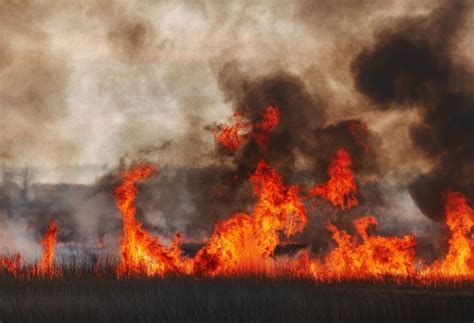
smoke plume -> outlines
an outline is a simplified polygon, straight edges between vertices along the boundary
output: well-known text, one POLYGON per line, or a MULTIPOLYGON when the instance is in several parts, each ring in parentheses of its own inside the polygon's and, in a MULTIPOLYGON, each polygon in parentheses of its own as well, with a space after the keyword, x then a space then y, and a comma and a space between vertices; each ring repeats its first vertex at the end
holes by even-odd
POLYGON ((434 219, 441 220, 443 213, 443 192, 450 190, 462 191, 472 198, 474 191, 474 182, 471 177, 474 154, 471 143, 474 137, 474 100, 472 67, 457 55, 457 46, 468 16, 473 7, 467 2, 455 1, 444 4, 428 15, 398 21, 377 34, 375 44, 359 53, 352 66, 357 89, 373 100, 372 108, 386 111, 397 109, 417 109, 422 119, 410 128, 411 140, 432 164, 431 170, 416 177, 409 186, 410 193, 423 213, 434 219))

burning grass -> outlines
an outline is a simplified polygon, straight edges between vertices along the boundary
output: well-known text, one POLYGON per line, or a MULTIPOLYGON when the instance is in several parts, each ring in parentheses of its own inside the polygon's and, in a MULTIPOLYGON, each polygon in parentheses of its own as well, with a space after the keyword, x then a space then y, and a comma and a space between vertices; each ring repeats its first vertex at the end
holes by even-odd
MULTIPOLYGON (((306 208, 299 196, 298 185, 285 186, 282 177, 270 166, 261 159, 254 173, 249 177, 257 200, 251 214, 239 213, 217 223, 210 237, 193 257, 184 254, 181 247, 181 236, 178 232, 170 246, 164 246, 157 237, 147 232, 136 218, 135 198, 138 193, 136 184, 159 170, 153 164, 142 164, 122 173, 122 183, 115 190, 117 206, 123 217, 123 233, 120 249, 120 260, 115 267, 116 277, 163 277, 167 275, 214 277, 219 276, 228 277, 243 274, 263 273, 268 277, 283 277, 282 273, 317 281, 379 280, 389 276, 403 282, 415 282, 427 285, 441 281, 472 281, 474 277, 474 245, 471 231, 474 225, 474 213, 463 193, 447 192, 445 200, 446 223, 451 232, 446 258, 427 265, 415 255, 416 237, 410 235, 402 236, 379 236, 368 229, 377 226, 377 220, 370 215, 353 220, 357 235, 352 235, 330 223, 325 224, 337 246, 323 259, 311 255, 309 250, 302 250, 293 256, 275 256, 275 251, 283 236, 288 239, 304 230, 307 220, 306 208)), ((21 256, 0 257, 0 264, 6 272, 20 279, 35 277, 57 277, 63 274, 54 264, 54 256, 57 231, 56 222, 52 220, 42 242, 44 254, 37 265, 22 265, 21 256)), ((323 187, 341 185, 346 188, 347 181, 332 180, 341 172, 330 173, 332 179, 323 187)), ((330 190, 341 197, 349 192, 345 189, 330 190)), ((342 177, 346 176, 350 162, 343 167, 342 177)))
MULTIPOLYGON (((124 229, 121 247, 121 261, 117 269, 118 276, 131 275, 160 276, 170 273, 184 275, 231 276, 239 272, 253 273, 257 270, 265 272, 268 277, 276 277, 281 270, 296 273, 300 276, 309 277, 314 280, 347 280, 376 277, 395 276, 400 279, 422 281, 429 284, 430 280, 472 280, 474 276, 474 244, 470 232, 474 223, 474 213, 461 193, 447 192, 445 200, 447 225, 451 232, 448 253, 444 259, 427 266, 415 255, 416 237, 408 235, 402 237, 392 236, 380 236, 368 231, 377 225, 377 220, 370 215, 353 220, 357 235, 351 235, 330 223, 326 225, 337 245, 323 260, 311 256, 308 250, 303 250, 294 257, 278 258, 273 256, 282 236, 289 238, 303 231, 307 221, 306 209, 299 195, 298 185, 285 186, 282 177, 264 161, 260 160, 254 173, 249 177, 257 200, 251 214, 239 213, 217 223, 209 239, 193 258, 183 255, 180 244, 180 234, 169 247, 161 245, 157 237, 150 236, 135 218, 136 183, 150 175, 155 169, 154 165, 143 164, 123 173, 123 182, 115 191, 118 207, 124 217, 124 229)), ((340 149, 331 163, 329 171, 330 179, 326 184, 316 186, 318 194, 322 194, 336 206, 350 207, 347 201, 358 202, 355 198, 356 187, 350 167, 350 157, 345 150, 340 149)))
MULTIPOLYGON (((326 227, 331 233, 336 246, 324 257, 312 254, 308 248, 290 254, 276 255, 276 248, 304 230, 308 220, 304 201, 318 197, 325 199, 338 209, 346 210, 358 205, 357 186, 352 168, 352 158, 344 148, 339 148, 334 156, 328 170, 329 181, 314 186, 301 194, 299 185, 286 185, 282 176, 261 158, 249 178, 256 202, 251 212, 235 214, 217 223, 210 237, 192 256, 184 253, 179 232, 168 246, 146 230, 136 217, 137 183, 158 172, 158 166, 148 163, 140 164, 122 173, 122 182, 114 191, 117 206, 124 219, 119 259, 87 265, 68 262, 55 263, 55 247, 58 228, 55 221, 51 221, 42 241, 43 255, 36 265, 23 264, 20 254, 0 257, 0 266, 3 292, 0 301, 0 320, 12 321, 156 321, 184 322, 189 321, 305 321, 320 320, 326 322, 372 321, 376 322, 423 321, 451 322, 474 319, 474 240, 472 235, 474 212, 464 195, 458 192, 447 191, 445 195, 446 224, 450 234, 447 254, 430 265, 416 257, 415 248, 417 241, 416 236, 381 236, 373 232, 378 223, 375 217, 367 215, 353 219, 355 233, 351 234, 327 222, 326 227)), ((239 119, 234 128, 224 128, 222 133, 230 136, 230 148, 238 149, 245 139, 255 140, 259 149, 265 150, 268 133, 279 123, 279 109, 270 105, 259 123, 248 124, 239 119), (245 136, 239 131, 249 128, 245 136)))

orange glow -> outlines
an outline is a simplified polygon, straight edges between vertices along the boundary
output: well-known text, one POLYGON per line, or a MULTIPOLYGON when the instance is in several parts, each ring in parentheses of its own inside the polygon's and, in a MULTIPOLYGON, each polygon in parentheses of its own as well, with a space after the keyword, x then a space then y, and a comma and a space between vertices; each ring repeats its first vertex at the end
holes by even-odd
POLYGON ((304 206, 297 196, 298 192, 298 186, 283 187, 281 176, 273 169, 263 161, 260 161, 255 172, 251 175, 250 180, 253 186, 253 191, 258 200, 251 215, 239 213, 226 220, 220 221, 215 227, 209 240, 196 256, 194 262, 194 271, 205 275, 227 274, 260 270, 268 270, 268 266, 273 264, 270 258, 279 242, 279 232, 283 232, 288 237, 303 231, 307 218, 304 206))
POLYGON ((256 170, 250 178, 255 196, 260 197, 254 208, 253 215, 257 228, 256 233, 259 242, 265 255, 270 255, 273 251, 279 242, 278 235, 279 230, 283 231, 287 237, 303 232, 307 219, 306 211, 298 196, 299 188, 295 185, 285 188, 282 183, 282 177, 271 167, 262 160, 258 163, 256 170))
POLYGON ((377 221, 374 217, 368 216, 354 220, 354 225, 360 237, 355 237, 329 223, 327 227, 332 233, 332 237, 338 246, 325 258, 324 263, 317 268, 312 269, 313 273, 318 276, 331 278, 346 279, 388 275, 403 276, 413 275, 415 271, 413 264, 415 253, 416 238, 412 236, 396 237, 384 237, 376 235, 370 235, 368 232, 369 227, 377 225, 377 221))
POLYGON ((266 149, 266 142, 269 135, 272 130, 279 124, 280 120, 280 112, 278 108, 274 106, 269 106, 266 110, 262 117, 262 121, 254 125, 255 129, 255 138, 257 143, 261 149, 266 149))
POLYGON ((167 248, 161 245, 158 237, 154 237, 142 228, 142 224, 136 220, 136 213, 135 198, 138 192, 136 184, 143 179, 158 171, 157 166, 150 164, 142 164, 122 173, 122 183, 115 191, 117 205, 123 216, 123 236, 121 244, 121 260, 117 268, 117 272, 118 276, 130 275, 161 276, 171 271, 186 271, 186 262, 180 259, 180 235, 177 235, 171 247, 167 248))
POLYGON ((21 268, 21 255, 17 253, 9 257, 7 256, 0 256, 0 269, 4 270, 11 275, 16 276, 18 275, 18 273, 21 268))
POLYGON ((329 179, 326 183, 317 185, 312 188, 309 193, 310 196, 320 196, 330 202, 335 206, 338 206, 343 209, 349 209, 357 205, 358 201, 356 196, 357 190, 353 172, 351 168, 352 162, 351 156, 344 148, 340 148, 333 157, 328 170, 329 179))
POLYGON ((44 276, 53 276, 57 274, 57 270, 55 268, 54 263, 55 247, 57 239, 57 222, 53 219, 49 221, 48 228, 46 232, 42 241, 43 253, 41 258, 35 270, 37 275, 44 276))
POLYGON ((270 133, 280 122, 280 112, 278 108, 274 106, 268 106, 262 116, 262 120, 254 124, 246 121, 237 113, 234 114, 234 120, 233 125, 225 125, 216 137, 217 141, 229 150, 234 151, 238 149, 247 139, 253 138, 261 149, 265 149, 267 139, 270 133))
POLYGON ((234 115, 234 121, 233 125, 228 125, 224 127, 216 137, 219 143, 225 146, 228 150, 233 151, 237 150, 243 143, 246 139, 247 135, 242 134, 243 130, 251 128, 251 124, 243 120, 241 116, 237 112, 234 115))
POLYGON ((454 277, 469 276, 474 277, 474 241, 473 236, 470 232, 474 226, 474 214, 473 210, 467 203, 466 198, 463 194, 455 192, 448 192, 445 199, 445 206, 446 224, 452 234, 448 243, 449 246, 447 254, 443 261, 436 261, 429 267, 425 269, 424 274, 430 276, 454 277))
MULTIPOLYGON (((331 232, 335 246, 322 258, 314 257, 308 247, 294 254, 279 256, 275 252, 278 246, 293 243, 289 239, 304 231, 307 221, 306 210, 299 196, 298 185, 285 186, 282 176, 264 161, 260 160, 254 172, 249 178, 256 201, 250 213, 238 213, 216 224, 210 237, 193 258, 182 256, 181 236, 178 232, 168 246, 161 245, 159 238, 148 233, 137 220, 135 200, 138 193, 137 184, 158 171, 157 166, 146 162, 123 172, 121 184, 115 190, 116 204, 123 216, 123 234, 120 247, 121 257, 116 269, 117 277, 132 276, 163 276, 170 274, 204 276, 233 276, 243 274, 260 274, 270 277, 289 275, 301 276, 319 281, 350 280, 362 280, 383 281, 384 276, 393 278, 395 282, 409 282, 428 284, 444 281, 474 280, 474 212, 463 193, 447 192, 445 201, 446 225, 450 232, 446 257, 427 266, 415 254, 416 239, 413 235, 397 236, 382 236, 374 233, 378 222, 374 216, 364 216, 353 221, 355 233, 347 232, 328 222, 325 227, 331 232)), ((22 265, 20 254, 0 257, 0 269, 16 278, 27 279, 34 277, 58 277, 64 273, 54 262, 57 228, 56 221, 51 220, 42 241, 43 249, 42 257, 36 266, 22 265)), ((336 159, 338 165, 345 155, 341 149, 336 159)))
POLYGON ((193 271, 198 274, 208 275, 225 274, 229 274, 234 271, 245 260, 250 267, 254 257, 259 258, 256 254, 251 253, 250 248, 255 247, 255 243, 253 243, 254 223, 252 218, 248 215, 243 213, 234 215, 230 218, 217 223, 210 238, 202 249, 197 254, 194 260, 194 267, 193 271))

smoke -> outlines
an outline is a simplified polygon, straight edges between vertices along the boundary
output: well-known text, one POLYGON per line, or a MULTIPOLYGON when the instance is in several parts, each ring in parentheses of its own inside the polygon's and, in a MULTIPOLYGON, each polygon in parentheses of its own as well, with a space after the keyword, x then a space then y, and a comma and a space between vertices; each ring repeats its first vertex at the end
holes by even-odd
MULTIPOLYGON (((159 159, 161 165, 203 166, 216 163, 213 133, 202 131, 207 125, 222 122, 234 107, 221 96, 219 75, 228 63, 237 62, 254 78, 274 75, 279 71, 303 79, 309 94, 316 99, 322 95, 332 103, 326 109, 327 119, 336 124, 341 117, 359 119, 362 106, 350 87, 351 79, 348 66, 353 54, 370 39, 370 23, 394 14, 403 14, 407 6, 382 1, 372 5, 342 1, 339 6, 327 1, 316 2, 301 1, 288 4, 280 1, 252 4, 241 2, 225 4, 211 2, 123 1, 102 0, 77 3, 65 1, 44 1, 2 2, 2 39, 2 104, 10 96, 5 125, 2 129, 2 159, 7 165, 27 164, 54 167, 66 164, 107 164, 113 168, 124 154, 132 156, 144 148, 169 143, 166 149, 150 154, 149 158, 159 159), (40 106, 31 105, 25 98, 35 99, 40 106), (343 21, 350 21, 354 24, 349 26, 343 21), (18 24, 26 19, 28 24, 18 24)), ((62 179, 51 175, 51 180, 57 181, 62 179)))
POLYGON ((4 212, 0 212, 0 240, 1 246, 0 250, 3 255, 12 255, 20 253, 23 258, 28 260, 37 257, 41 254, 41 249, 38 242, 34 240, 23 219, 11 219, 4 212))
POLYGON ((0 121, 1 134, 0 159, 1 163, 16 164, 34 163, 38 164, 52 162, 67 163, 74 159, 79 148, 58 130, 55 126, 66 115, 67 101, 67 85, 70 69, 67 58, 51 50, 51 40, 48 34, 41 27, 40 20, 45 18, 47 14, 44 7, 31 1, 2 1, 0 8, 0 97, 2 109, 2 117, 0 121))
MULTIPOLYGON (((285 184, 302 183, 302 188, 327 180, 326 171, 333 154, 342 146, 351 154, 359 188, 360 206, 343 214, 320 203, 301 239, 319 248, 328 235, 323 225, 326 218, 348 228, 354 216, 370 213, 382 216, 387 230, 395 230, 397 219, 404 223, 397 230, 423 231, 425 224, 417 208, 436 220, 441 216, 442 192, 449 188, 473 195, 472 169, 473 153, 471 148, 473 121, 472 68, 463 55, 469 52, 469 21, 471 14, 469 2, 397 1, 266 1, 261 3, 205 1, 90 1, 78 3, 63 1, 1 2, 0 97, 2 105, 0 161, 10 166, 27 165, 50 167, 87 164, 108 165, 96 173, 97 180, 86 186, 78 185, 68 191, 63 187, 37 197, 35 201, 47 200, 29 220, 40 233, 50 216, 59 218, 59 237, 61 241, 91 239, 116 239, 121 227, 121 217, 115 207, 112 192, 120 180, 119 171, 140 160, 156 161, 161 169, 160 175, 140 185, 138 216, 153 233, 169 236, 178 230, 195 239, 207 237, 215 222, 239 211, 250 212, 254 201, 248 179, 259 158, 263 158, 284 176, 285 184), (262 150, 254 140, 249 140, 233 155, 215 143, 216 130, 236 111, 251 122, 259 122, 265 109, 271 104, 279 107, 281 123, 269 135, 266 149, 262 150)), ((67 179, 53 173, 48 179, 58 184, 67 179)), ((14 214, 25 217, 24 209, 14 214)))
POLYGON ((471 143, 474 137, 474 100, 472 67, 459 54, 458 45, 465 23, 472 6, 467 2, 461 1, 447 2, 428 15, 398 21, 378 34, 374 45, 363 50, 353 62, 352 69, 354 73, 356 88, 369 97, 374 103, 371 108, 387 111, 395 109, 417 109, 421 119, 410 128, 410 139, 433 165, 431 170, 416 177, 409 186, 410 193, 423 213, 433 219, 440 220, 443 216, 443 201, 442 194, 447 190, 462 191, 472 199, 474 191, 474 183, 471 176, 474 153, 471 143))

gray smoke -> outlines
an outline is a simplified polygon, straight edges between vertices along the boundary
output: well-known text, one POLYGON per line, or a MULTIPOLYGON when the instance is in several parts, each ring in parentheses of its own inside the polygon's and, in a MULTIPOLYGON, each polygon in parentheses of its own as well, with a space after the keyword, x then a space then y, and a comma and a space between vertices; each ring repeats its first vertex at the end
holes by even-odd
POLYGON ((440 219, 441 191, 447 188, 463 191, 472 198, 472 110, 472 63, 467 56, 472 50, 472 12, 468 1, 306 1, 266 1, 262 3, 206 1, 83 1, 79 3, 49 0, 0 3, 0 102, 2 106, 0 161, 4 167, 41 167, 57 170, 35 177, 52 185, 38 184, 32 198, 22 201, 2 185, 6 216, 26 218, 38 238, 50 216, 59 218, 59 233, 61 241, 106 240, 115 244, 122 224, 112 194, 121 170, 141 160, 157 162, 163 171, 140 186, 139 215, 148 229, 167 238, 177 229, 191 239, 206 238, 216 221, 239 211, 250 211, 254 200, 247 180, 258 158, 262 157, 284 176, 286 184, 302 183, 302 189, 326 181, 326 170, 335 151, 342 146, 352 154, 359 190, 360 206, 348 212, 341 212, 318 200, 318 209, 311 212, 308 228, 300 240, 322 249, 328 236, 323 224, 327 218, 348 229, 353 218, 370 212, 380 217, 383 232, 428 234, 435 225, 420 214, 440 219), (236 111, 250 121, 258 122, 269 103, 281 109, 281 123, 268 137, 268 149, 262 152, 252 139, 233 155, 215 143, 216 130, 236 111), (57 169, 89 164, 105 166, 91 174, 66 177, 57 169), (349 130, 351 123, 366 124, 369 132, 355 135, 349 130))

